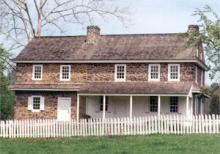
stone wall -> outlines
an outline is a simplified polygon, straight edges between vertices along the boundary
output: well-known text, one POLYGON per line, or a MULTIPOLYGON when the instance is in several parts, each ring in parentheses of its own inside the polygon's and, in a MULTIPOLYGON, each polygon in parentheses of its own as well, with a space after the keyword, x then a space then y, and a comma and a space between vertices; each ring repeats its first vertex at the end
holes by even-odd
MULTIPOLYGON (((43 80, 39 81, 33 81, 32 78, 32 68, 33 68, 32 64, 17 64, 16 83, 19 84, 42 84, 65 83, 72 83, 95 82, 105 82, 114 81, 114 73, 115 69, 114 64, 71 64, 71 81, 60 81, 60 65, 58 64, 44 64, 43 67, 43 80)), ((126 77, 126 81, 148 81, 148 64, 142 63, 131 63, 126 66, 127 70, 126 77)), ((181 63, 181 75, 180 80, 183 81, 195 81, 195 67, 196 65, 192 63, 181 63)), ((161 63, 161 72, 160 81, 167 81, 168 79, 168 64, 166 63, 161 63)))
POLYGON ((15 107, 14 105, 15 111, 14 118, 17 119, 56 119, 57 117, 57 109, 58 97, 71 97, 71 117, 72 119, 76 119, 76 92, 16 92, 16 94, 15 107), (28 109, 28 97, 34 95, 44 96, 45 100, 44 110, 39 112, 33 112, 29 110, 28 109))

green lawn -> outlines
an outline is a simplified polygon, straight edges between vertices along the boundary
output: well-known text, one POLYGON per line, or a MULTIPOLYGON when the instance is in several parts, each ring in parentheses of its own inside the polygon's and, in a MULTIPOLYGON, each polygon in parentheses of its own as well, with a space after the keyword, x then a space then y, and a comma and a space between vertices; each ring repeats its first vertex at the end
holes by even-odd
POLYGON ((194 153, 205 153, 209 154, 214 153, 220 153, 220 135, 152 135, 148 136, 126 136, 106 137, 72 138, 43 139, 0 139, 0 153, 2 154, 6 153, 13 154, 23 154, 28 153, 32 154, 39 153, 41 154, 46 153, 53 153, 64 154, 68 153, 81 154, 106 154, 110 153, 123 154, 135 154, 150 153, 148 154, 157 153, 166 154, 185 153, 189 154, 194 153))

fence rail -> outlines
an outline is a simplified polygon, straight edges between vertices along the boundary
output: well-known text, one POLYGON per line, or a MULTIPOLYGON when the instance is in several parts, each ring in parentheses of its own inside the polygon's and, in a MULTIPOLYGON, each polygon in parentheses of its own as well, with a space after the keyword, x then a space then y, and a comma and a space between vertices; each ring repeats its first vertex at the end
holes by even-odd
POLYGON ((0 137, 7 138, 37 138, 46 137, 44 138, 53 137, 59 137, 82 136, 98 136, 121 135, 138 135, 157 134, 155 133, 164 134, 180 134, 203 133, 208 133, 212 134, 216 133, 220 133, 220 115, 204 115, 194 116, 189 118, 182 116, 160 115, 162 116, 153 116, 130 118, 118 118, 96 119, 81 119, 78 123, 74 120, 66 122, 64 121, 58 121, 54 119, 28 120, 16 120, 0 121, 0 137))

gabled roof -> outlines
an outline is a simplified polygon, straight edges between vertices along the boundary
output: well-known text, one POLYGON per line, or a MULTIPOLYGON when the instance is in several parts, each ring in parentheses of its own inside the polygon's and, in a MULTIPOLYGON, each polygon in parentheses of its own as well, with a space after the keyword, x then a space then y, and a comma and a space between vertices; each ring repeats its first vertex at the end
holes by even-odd
POLYGON ((55 36, 35 37, 23 50, 17 57, 14 61, 71 61, 80 60, 84 61, 93 60, 192 60, 196 59, 196 52, 195 48, 190 47, 187 44, 187 33, 171 33, 169 34, 139 34, 117 35, 101 35, 99 41, 95 44, 88 44, 86 41, 86 36, 55 36))

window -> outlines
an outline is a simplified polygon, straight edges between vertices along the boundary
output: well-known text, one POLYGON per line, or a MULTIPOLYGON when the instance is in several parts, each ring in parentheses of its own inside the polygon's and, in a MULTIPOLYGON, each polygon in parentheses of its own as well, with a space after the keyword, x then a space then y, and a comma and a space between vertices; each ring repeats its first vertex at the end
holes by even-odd
POLYGON ((126 65, 124 64, 116 64, 115 67, 115 80, 118 81, 125 81, 126 79, 126 65))
POLYGON ((70 81, 70 77, 71 67, 70 65, 61 65, 60 70, 60 80, 63 81, 70 81))
POLYGON ((28 97, 28 110, 31 110, 33 112, 39 112, 40 110, 44 110, 44 97, 40 96, 32 96, 28 97))
MULTIPOLYGON (((100 102, 100 111, 103 111, 103 101, 104 97, 102 96, 101 95, 100 102)), ((106 95, 106 104, 105 111, 108 111, 108 97, 106 95)))
POLYGON ((178 111, 178 97, 170 97, 170 112, 175 113, 179 112, 178 111))
POLYGON ((153 80, 158 81, 160 80, 160 64, 149 64, 149 80, 153 80))
POLYGON ((179 81, 180 79, 180 65, 178 64, 169 64, 168 67, 168 80, 171 81, 179 81))
POLYGON ((42 98, 38 97, 33 97, 33 110, 40 110, 40 99, 42 98))
POLYGON ((151 96, 150 99, 150 112, 157 112, 158 110, 158 97, 156 96, 151 96))
POLYGON ((33 72, 32 79, 35 80, 42 80, 42 79, 43 65, 33 65, 33 72))

